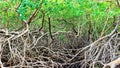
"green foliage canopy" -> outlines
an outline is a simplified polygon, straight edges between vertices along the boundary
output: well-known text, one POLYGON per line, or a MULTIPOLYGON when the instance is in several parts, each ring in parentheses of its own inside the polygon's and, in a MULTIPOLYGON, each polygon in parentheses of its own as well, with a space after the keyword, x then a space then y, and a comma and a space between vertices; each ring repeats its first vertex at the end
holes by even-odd
MULTIPOLYGON (((7 1, 1 0, 0 3, 0 13, 1 23, 4 24, 8 22, 11 27, 9 28, 12 28, 14 23, 14 25, 15 29, 17 25, 21 23, 18 22, 22 22, 19 20, 27 20, 33 12, 37 9, 39 9, 40 10, 36 18, 38 18, 42 19, 42 13, 40 12, 44 12, 46 17, 50 16, 53 20, 52 24, 53 24, 56 31, 60 29, 55 28, 55 26, 57 27, 61 27, 56 22, 61 23, 61 20, 60 22, 56 19, 64 19, 68 21, 66 24, 73 23, 75 26, 75 28, 79 28, 79 24, 84 30, 84 31, 88 31, 90 29, 85 27, 89 27, 89 25, 93 25, 92 26, 93 33, 99 33, 101 32, 105 22, 108 17, 109 19, 108 24, 106 28, 111 28, 109 27, 113 24, 114 18, 113 20, 114 16, 118 16, 120 13, 120 8, 115 5, 114 1, 105 1, 87 0, 5 0, 7 1), (71 21, 73 22, 70 22, 71 21)), ((38 20, 33 23, 41 24, 41 20, 38 20)), ((67 25, 64 30, 68 29, 72 26, 67 25)))

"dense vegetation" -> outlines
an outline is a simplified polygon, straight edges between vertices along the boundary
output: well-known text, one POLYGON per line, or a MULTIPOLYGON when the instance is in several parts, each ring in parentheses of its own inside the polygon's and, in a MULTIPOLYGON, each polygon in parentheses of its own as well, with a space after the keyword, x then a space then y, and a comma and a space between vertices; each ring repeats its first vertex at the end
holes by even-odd
POLYGON ((28 24, 29 24, 31 29, 33 29, 35 26, 35 29, 39 30, 41 27, 41 26, 45 28, 46 31, 48 31, 48 27, 49 28, 47 23, 48 21, 48 17, 50 17, 51 21, 51 28, 52 32, 63 31, 73 31, 79 35, 79 34, 86 35, 91 35, 95 38, 97 38, 101 35, 107 34, 111 31, 114 26, 114 23, 116 19, 120 12, 119 8, 115 3, 114 1, 100 1, 82 0, 83 1, 77 0, 45 0, 41 1, 37 0, 34 1, 30 0, 6 0, 8 1, 1 0, 0 3, 0 11, 1 25, 5 27, 3 27, 1 28, 6 28, 10 30, 16 30, 20 29, 20 27, 25 25, 25 22, 23 21, 29 21, 28 24), (33 13, 33 17, 31 19, 30 15, 31 17, 33 13))
MULTIPOLYGON (((83 66, 84 68, 90 66, 93 61, 99 60, 101 59, 97 59, 93 58, 98 55, 95 54, 98 53, 100 49, 101 50, 102 46, 100 48, 96 49, 96 48, 100 46, 93 46, 95 45, 103 45, 105 47, 104 43, 109 39, 106 40, 106 36, 111 38, 111 34, 112 35, 115 33, 119 33, 119 28, 118 24, 119 20, 118 18, 120 13, 120 5, 118 0, 0 0, 0 35, 1 39, 5 39, 1 41, 4 42, 0 44, 1 45, 0 50, 1 51, 3 52, 0 57, 2 62, 4 63, 4 66, 15 66, 19 64, 19 66, 23 64, 25 62, 29 62, 27 60, 28 58, 32 58, 31 61, 32 62, 33 57, 36 57, 40 59, 38 60, 43 62, 39 62, 42 67, 47 66, 52 67, 46 64, 50 64, 45 62, 49 61, 53 66, 57 67, 64 66, 62 67, 66 68, 67 63, 69 67, 74 68, 72 67, 78 68, 83 66), (80 48, 81 50, 83 46, 86 49, 88 49, 88 51, 84 51, 80 52, 80 48), (89 46, 90 42, 95 44, 90 45, 93 50, 94 51, 89 50, 89 46), (89 57, 92 53, 96 55, 91 58, 86 58, 84 57, 89 57), (93 42, 98 39, 99 41, 99 37, 101 42, 97 43, 93 42), (15 61, 17 57, 18 59, 19 57, 19 62, 15 61), (89 59, 89 60, 85 62, 84 59, 89 59), (87 52, 89 56, 85 55, 87 52), (101 41, 101 40, 105 38, 105 40, 101 41), (82 61, 83 59, 83 62, 79 62, 77 61, 82 61), (98 52, 93 52, 96 50, 98 52), (84 54, 85 56, 80 56, 84 54), (84 46, 88 46, 88 48, 86 47, 84 46), (4 56, 7 58, 2 57, 4 56), (80 54, 79 56, 77 55, 80 54)), ((108 57, 110 56, 105 56, 102 58, 107 58, 110 60, 106 61, 100 61, 103 63, 107 63, 111 61, 113 61, 108 57)), ((26 65, 29 68, 30 64, 26 63, 26 65)), ((99 65, 95 65, 94 67, 99 67, 99 65)), ((113 40, 111 44, 115 44, 113 40)), ((108 48, 108 52, 112 50, 108 48)), ((34 66, 34 62, 31 66, 32 67, 34 66)), ((111 39, 108 41, 110 42, 111 39)), ((117 58, 115 57, 116 58, 111 58, 113 59, 117 58)), ((112 53, 111 51, 110 54, 112 53)))

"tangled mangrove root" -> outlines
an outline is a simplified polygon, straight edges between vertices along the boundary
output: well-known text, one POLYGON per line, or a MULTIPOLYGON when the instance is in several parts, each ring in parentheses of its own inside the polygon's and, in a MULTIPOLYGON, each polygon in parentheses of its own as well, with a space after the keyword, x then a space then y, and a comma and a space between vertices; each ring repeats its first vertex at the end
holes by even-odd
MULTIPOLYGON (((77 49, 77 48, 73 49, 65 47, 65 45, 65 43, 63 44, 64 46, 60 46, 62 45, 62 43, 55 40, 50 44, 49 45, 49 41, 45 38, 49 38, 45 36, 47 35, 41 35, 40 38, 37 34, 38 37, 35 37, 33 34, 31 35, 27 33, 15 39, 11 37, 15 37, 13 36, 1 36, 1 64, 2 66, 11 67, 23 67, 32 68, 36 67, 40 68, 44 67, 53 68, 57 67, 60 68, 67 68, 65 67, 72 68, 83 68, 92 67, 90 68, 99 67, 103 67, 98 65, 100 65, 100 64, 104 66, 115 64, 112 66, 116 66, 119 62, 111 62, 113 61, 117 58, 119 58, 119 53, 120 47, 119 40, 120 42, 119 35, 120 33, 116 33, 110 36, 106 36, 99 39, 93 43, 87 46, 80 48, 77 49)), ((74 48, 74 46, 72 47, 74 48)))
POLYGON ((59 32, 53 33, 54 40, 51 40, 48 33, 35 32, 30 31, 29 28, 20 32, 8 32, 6 35, 6 31, 2 30, 0 32, 0 64, 1 68, 14 68, 18 67, 31 68, 105 68, 109 66, 109 67, 114 68, 120 65, 120 32, 115 33, 119 25, 119 21, 120 19, 118 19, 116 26, 113 31, 109 34, 100 38, 94 42, 90 44, 87 42, 84 41, 87 39, 80 37, 75 37, 75 35, 70 32, 59 32), (64 40, 60 40, 56 37, 61 34, 65 36, 64 40))

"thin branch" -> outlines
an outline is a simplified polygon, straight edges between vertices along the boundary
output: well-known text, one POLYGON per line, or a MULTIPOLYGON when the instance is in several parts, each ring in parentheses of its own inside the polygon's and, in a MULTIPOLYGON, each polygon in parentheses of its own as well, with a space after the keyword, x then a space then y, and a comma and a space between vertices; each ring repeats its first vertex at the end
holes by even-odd
POLYGON ((29 25, 31 23, 34 18, 35 18, 39 11, 39 9, 36 9, 30 17, 27 22, 29 25))
POLYGON ((48 21, 49 27, 49 33, 52 40, 53 40, 53 38, 51 30, 51 21, 50 17, 48 17, 48 21))
POLYGON ((28 25, 29 25, 36 16, 37 15, 39 11, 42 7, 43 0, 42 1, 40 4, 40 7, 36 9, 27 21, 28 25))
POLYGON ((45 18, 45 14, 46 13, 42 12, 42 25, 40 29, 38 30, 41 31, 44 26, 45 18))

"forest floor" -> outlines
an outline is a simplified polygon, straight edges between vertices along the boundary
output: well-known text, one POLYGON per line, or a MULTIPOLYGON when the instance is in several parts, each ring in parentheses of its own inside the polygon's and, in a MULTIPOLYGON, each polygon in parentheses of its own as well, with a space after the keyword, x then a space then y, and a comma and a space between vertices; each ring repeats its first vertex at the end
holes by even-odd
POLYGON ((21 68, 19 67, 26 68, 89 68, 102 68, 106 66, 111 62, 120 56, 119 49, 120 51, 120 43, 119 45, 120 39, 120 32, 117 32, 116 34, 116 27, 111 33, 105 36, 101 37, 93 42, 91 42, 89 41, 89 37, 76 36, 74 33, 70 32, 57 32, 52 34, 54 38, 53 40, 49 37, 49 33, 34 31, 25 30, 17 32, 8 32, 6 35, 6 31, 2 30, 0 32, 0 51, 1 67, 10 68, 21 68))

